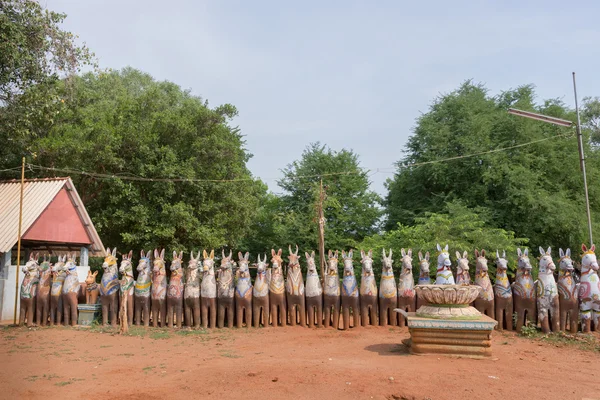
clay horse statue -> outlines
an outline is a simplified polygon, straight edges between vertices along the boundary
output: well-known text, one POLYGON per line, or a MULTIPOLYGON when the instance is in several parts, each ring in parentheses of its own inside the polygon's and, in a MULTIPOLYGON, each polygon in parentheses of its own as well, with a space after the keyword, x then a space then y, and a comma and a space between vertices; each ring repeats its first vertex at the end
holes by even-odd
POLYGON ((116 255, 117 249, 113 248, 112 253, 110 248, 106 248, 106 255, 102 267, 104 272, 101 281, 100 290, 102 309, 103 324, 107 326, 110 316, 110 325, 117 326, 118 304, 119 282, 117 272, 118 272, 116 255))
POLYGON ((200 295, 201 275, 199 271, 200 263, 200 254, 199 250, 195 258, 192 250, 191 252, 189 261, 185 273, 184 300, 184 319, 187 326, 196 328, 197 329, 200 327, 201 307, 200 295))
POLYGON ((31 254, 29 260, 23 268, 22 266, 22 271, 25 275, 20 288, 20 302, 19 325, 22 326, 26 318, 27 323, 27 327, 32 327, 34 324, 34 320, 35 310, 39 280, 39 266, 38 264, 39 254, 31 254))
POLYGON ((63 268, 66 259, 66 255, 60 256, 59 254, 58 260, 55 264, 51 266, 52 279, 52 283, 50 299, 50 326, 56 324, 60 325, 62 321, 62 315, 63 307, 62 288, 66 274, 63 268))
POLYGON ((263 255, 262 261, 259 253, 257 257, 258 261, 256 265, 257 269, 257 272, 253 289, 253 325, 258 328, 262 322, 263 326, 266 327, 269 325, 270 314, 269 303, 269 291, 270 271, 267 270, 268 264, 266 254, 263 255))
POLYGON ((551 256, 551 249, 550 247, 545 251, 540 245, 539 249, 540 253, 538 279, 536 282, 536 289, 538 312, 538 319, 544 333, 555 332, 559 332, 559 309, 558 288, 553 274, 556 268, 551 256))
MULTIPOLYGON (((430 257, 429 252, 426 252, 424 258, 421 252, 418 253, 419 260, 420 272, 418 280, 418 285, 427 285, 431 284, 429 259, 430 257)), ((424 300, 417 295, 417 309, 426 304, 424 300)))
POLYGON ((382 249, 382 269, 379 294, 379 322, 381 326, 388 326, 386 325, 396 326, 397 317, 393 310, 397 307, 398 296, 393 269, 392 249, 387 256, 384 249, 382 249))
POLYGON ((123 318, 127 317, 127 325, 133 324, 134 308, 134 284, 135 282, 133 274, 132 257, 132 250, 126 255, 122 255, 122 261, 119 268, 122 278, 120 282, 121 308, 126 307, 125 311, 121 317, 121 324, 124 324, 123 318))
POLYGON ((471 281, 469 272, 469 268, 468 255, 467 251, 464 251, 462 257, 461 256, 460 252, 456 251, 457 265, 457 275, 456 284, 461 285, 470 285, 471 281))
POLYGON ((568 247, 564 253, 562 249, 559 249, 559 257, 560 255, 559 266, 558 291, 559 297, 560 323, 560 330, 565 332, 568 322, 571 334, 577 334, 579 318, 579 305, 578 286, 575 281, 573 275, 574 270, 573 263, 571 259, 571 252, 568 247))
POLYGON ((217 319, 217 288, 214 270, 214 250, 211 250, 210 255, 203 249, 203 277, 201 283, 201 298, 202 324, 205 329, 209 327, 214 328, 216 327, 217 319))
POLYGON ((236 319, 236 326, 241 329, 245 319, 246 327, 252 327, 252 313, 253 287, 249 271, 249 254, 247 251, 244 256, 241 252, 238 252, 238 266, 239 268, 236 274, 237 281, 235 289, 236 319))
POLYGON ((318 274, 315 259, 315 253, 313 250, 312 253, 305 252, 307 263, 307 274, 305 290, 307 314, 308 314, 308 324, 311 328, 315 326, 315 319, 317 327, 322 327, 323 323, 323 292, 320 278, 318 274))
POLYGON ((520 248, 517 249, 518 261, 518 268, 515 281, 512 285, 513 294, 514 310, 517 314, 516 329, 520 333, 522 328, 528 320, 535 324, 536 318, 536 302, 534 281, 531 273, 532 269, 529 258, 527 248, 523 253, 520 248))
POLYGON ((595 253, 595 244, 588 248, 582 243, 582 250, 583 252, 581 266, 581 276, 579 290, 579 297, 581 302, 580 307, 580 313, 582 324, 582 329, 584 333, 590 332, 592 322, 593 320, 595 330, 598 331, 600 327, 600 281, 598 275, 598 271, 599 267, 595 253))
POLYGON ((343 329, 347 331, 350 327, 350 310, 352 310, 353 322, 353 327, 357 328, 360 322, 359 291, 358 286, 354 272, 353 261, 353 253, 351 249, 347 254, 342 250, 342 255, 344 262, 344 272, 341 291, 341 302, 343 322, 343 329))
POLYGON ((361 321, 363 327, 369 324, 372 325, 378 325, 377 317, 378 309, 378 292, 373 267, 372 250, 369 250, 367 254, 361 249, 361 262, 362 266, 360 288, 361 321))
MULTIPOLYGON (((76 256, 74 252, 73 254, 67 254, 67 260, 63 267, 67 274, 64 281, 62 289, 63 299, 63 316, 65 325, 69 325, 69 319, 72 326, 77 325, 78 313, 78 295, 80 291, 80 284, 77 272, 76 261, 76 256)), ((117 290, 118 288, 118 280, 117 282, 117 290)))
MULTIPOLYGON (((414 280, 412 270, 412 248, 407 251, 403 248, 401 250, 402 260, 402 268, 398 283, 398 308, 408 312, 416 312, 416 293, 414 287, 414 280)), ((399 312, 399 326, 404 327, 406 323, 406 318, 399 312)), ((390 256, 391 254, 391 248, 390 250, 390 256)))
POLYGON ((495 320, 494 293, 490 278, 489 279, 487 260, 485 256, 485 251, 483 248, 480 254, 476 248, 475 252, 476 260, 476 271, 475 284, 483 288, 478 297, 474 302, 474 305, 477 310, 495 320))
POLYGON ((167 296, 167 327, 172 328, 175 323, 178 328, 182 328, 183 312, 184 278, 182 263, 183 251, 180 251, 179 256, 176 251, 173 251, 173 258, 170 267, 171 275, 168 283, 167 296))
POLYGON ((227 328, 233 328, 234 322, 234 295, 235 287, 234 282, 233 267, 235 263, 232 259, 232 249, 227 257, 222 249, 222 251, 222 256, 220 268, 219 267, 217 278, 217 290, 218 312, 218 320, 217 325, 219 328, 223 328, 225 324, 225 318, 227 318, 227 328))
POLYGON ((137 268, 138 274, 134 289, 134 306, 135 324, 139 325, 143 323, 144 326, 149 326, 150 318, 151 302, 150 298, 152 282, 151 271, 151 261, 150 259, 151 253, 150 249, 146 254, 142 249, 137 268))
POLYGON ((339 326, 340 306, 340 285, 338 269, 338 250, 333 253, 330 249, 328 252, 328 265, 324 282, 324 325, 326 329, 331 326, 337 330, 339 326))
POLYGON ((287 273, 286 286, 287 304, 288 316, 291 326, 295 326, 299 319, 300 326, 306 326, 305 296, 304 295, 304 283, 301 269, 299 261, 300 257, 298 254, 298 247, 296 244, 296 251, 292 252, 291 246, 289 246, 288 268, 287 273))
POLYGON ((155 248, 154 253, 152 280, 151 302, 152 306, 151 312, 152 314, 153 327, 157 327, 159 319, 160 318, 161 327, 165 327, 167 320, 166 316, 167 310, 166 298, 167 292, 167 283, 166 268, 164 260, 165 249, 162 249, 160 253, 155 248))
POLYGON ((498 324, 496 327, 499 330, 503 330, 503 324, 506 323, 506 330, 512 330, 513 302, 511 286, 510 285, 507 274, 508 265, 505 252, 504 250, 501 258, 498 249, 496 252, 496 266, 497 270, 496 275, 496 279, 494 285, 494 291, 495 313, 498 324))
POLYGON ((44 326, 47 324, 48 320, 50 304, 50 292, 52 280, 52 273, 50 265, 50 257, 44 256, 43 260, 38 269, 39 271, 39 282, 37 294, 36 309, 36 322, 38 326, 44 326))
POLYGON ((274 249, 271 249, 272 259, 271 258, 272 267, 270 271, 269 282, 269 301, 271 309, 270 312, 273 327, 281 326, 285 327, 287 324, 285 287, 283 272, 283 261, 281 257, 282 249, 279 249, 277 253, 275 253, 274 249))
POLYGON ((453 275, 451 269, 451 262, 450 257, 448 251, 448 244, 442 249, 438 243, 437 245, 438 254, 436 280, 435 283, 437 285, 454 285, 455 283, 453 275))

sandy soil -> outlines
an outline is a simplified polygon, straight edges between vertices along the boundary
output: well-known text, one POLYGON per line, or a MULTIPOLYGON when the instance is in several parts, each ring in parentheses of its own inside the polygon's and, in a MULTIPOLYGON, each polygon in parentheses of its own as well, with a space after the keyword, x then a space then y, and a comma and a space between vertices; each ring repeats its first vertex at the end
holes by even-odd
MULTIPOLYGON (((4 326, 0 330, 0 398, 15 399, 41 398, 146 399, 182 398, 249 399, 450 399, 600 399, 600 352, 580 349, 576 346, 519 337, 513 333, 493 333, 494 358, 486 360, 409 355, 401 340, 409 336, 407 329, 372 327, 347 331, 313 330, 298 327, 201 331, 132 328, 131 336, 121 336, 103 328, 16 328, 4 326), (567 370, 569 379, 560 377, 567 370)), ((600 336, 595 334, 596 343, 600 343, 600 336)))

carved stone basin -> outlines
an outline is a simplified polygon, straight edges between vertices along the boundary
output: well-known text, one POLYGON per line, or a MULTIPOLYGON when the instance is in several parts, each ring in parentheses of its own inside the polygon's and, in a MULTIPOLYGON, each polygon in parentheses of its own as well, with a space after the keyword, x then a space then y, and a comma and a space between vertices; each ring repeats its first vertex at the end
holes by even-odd
POLYGON ((417 285, 415 288, 417 295, 427 303, 419 308, 416 313, 418 317, 438 319, 478 319, 482 314, 473 307, 469 306, 479 295, 482 289, 480 286, 474 285, 417 285))
POLYGON ((417 285, 415 289, 418 296, 430 304, 443 305, 468 305, 474 301, 479 295, 482 289, 480 286, 474 285, 417 285))

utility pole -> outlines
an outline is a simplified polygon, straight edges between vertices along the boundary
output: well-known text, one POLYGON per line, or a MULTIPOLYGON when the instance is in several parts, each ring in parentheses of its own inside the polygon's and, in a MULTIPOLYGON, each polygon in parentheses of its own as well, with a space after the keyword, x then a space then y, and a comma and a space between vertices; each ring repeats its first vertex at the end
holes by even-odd
POLYGON ((324 282, 325 260, 324 232, 325 218, 324 216, 323 205, 325 197, 325 193, 323 187, 323 182, 321 177, 320 183, 320 187, 319 196, 317 207, 318 218, 319 234, 319 239, 318 246, 320 261, 321 275, 321 279, 322 283, 324 282))
POLYGON ((577 118, 577 122, 576 126, 578 139, 578 145, 581 171, 582 171, 585 195, 587 215, 588 226, 590 245, 591 247, 593 244, 593 239, 591 217, 587 181, 583 143, 581 128, 580 114, 579 112, 575 73, 574 71, 572 74, 576 110, 577 118))
POLYGON ((22 219, 23 209, 24 187, 25 156, 22 159, 22 166, 20 188, 20 200, 19 217, 18 230, 17 259, 16 272, 15 291, 14 314, 14 324, 17 325, 17 304, 19 292, 19 273, 20 265, 21 243, 22 219))

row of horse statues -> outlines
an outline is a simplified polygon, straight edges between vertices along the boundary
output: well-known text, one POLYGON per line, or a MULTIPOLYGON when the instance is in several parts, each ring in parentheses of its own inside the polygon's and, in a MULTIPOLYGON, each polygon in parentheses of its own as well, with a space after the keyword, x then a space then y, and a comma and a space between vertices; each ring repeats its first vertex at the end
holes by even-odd
MULTIPOLYGON (((116 249, 107 248, 100 285, 96 281, 96 273, 89 272, 85 283, 80 284, 76 273, 75 254, 61 255, 53 266, 46 258, 39 265, 39 255, 32 255, 23 269, 25 276, 21 288, 21 306, 20 323, 36 324, 77 324, 77 304, 84 297, 86 302, 94 305, 100 297, 103 323, 117 325, 119 301, 128 303, 123 317, 130 323, 158 326, 221 327, 302 325, 339 328, 341 316, 343 329, 369 325, 405 325, 405 317, 393 311, 396 307, 414 313, 423 302, 415 291, 412 250, 401 249, 401 268, 398 282, 394 276, 392 250, 383 250, 381 279, 378 286, 374 275, 372 251, 361 251, 361 278, 359 284, 355 276, 352 251, 342 251, 343 271, 341 279, 338 270, 339 252, 329 251, 323 279, 318 274, 314 253, 305 253, 307 268, 305 281, 302 274, 297 245, 294 253, 290 245, 287 266, 282 259, 282 250, 271 250, 270 267, 266 255, 258 257, 256 277, 251 282, 249 254, 239 252, 237 263, 223 251, 216 277, 214 251, 192 254, 184 269, 183 252, 173 252, 168 278, 164 250, 141 251, 135 280, 133 271, 132 252, 123 255, 118 266, 116 249)), ((453 273, 447 244, 443 249, 439 243, 435 284, 479 285, 482 289, 474 304, 479 311, 498 321, 498 329, 513 330, 513 312, 518 332, 529 321, 540 324, 544 332, 567 330, 577 332, 580 319, 583 332, 589 332, 592 324, 598 330, 600 311, 600 284, 594 246, 588 249, 582 244, 581 275, 580 282, 576 282, 570 249, 560 251, 558 282, 554 276, 556 268, 549 249, 540 248, 538 280, 534 281, 528 250, 517 249, 518 267, 514 282, 510 283, 507 273, 508 265, 505 252, 495 254, 496 275, 493 285, 488 272, 488 261, 485 250, 474 251, 476 267, 474 282, 470 280, 468 252, 456 253, 456 280, 453 273)), ((432 284, 429 253, 419 253, 419 285, 432 284)))

